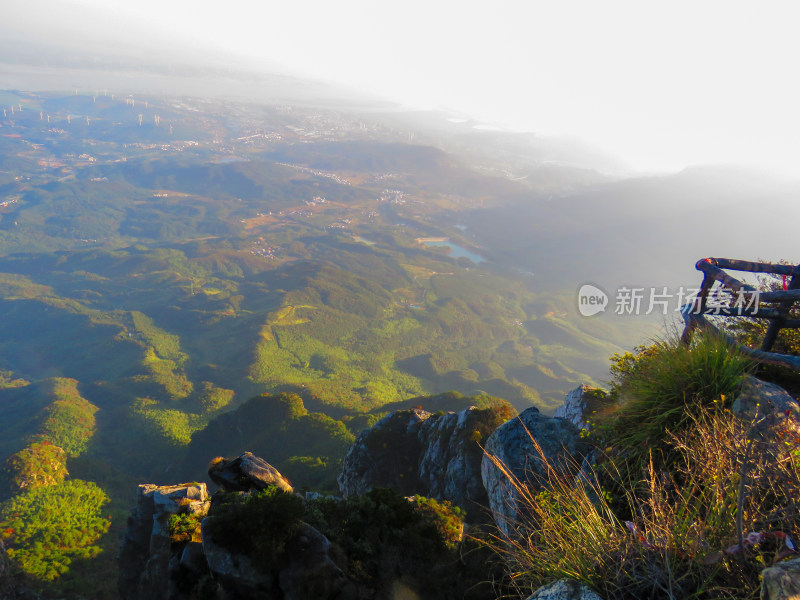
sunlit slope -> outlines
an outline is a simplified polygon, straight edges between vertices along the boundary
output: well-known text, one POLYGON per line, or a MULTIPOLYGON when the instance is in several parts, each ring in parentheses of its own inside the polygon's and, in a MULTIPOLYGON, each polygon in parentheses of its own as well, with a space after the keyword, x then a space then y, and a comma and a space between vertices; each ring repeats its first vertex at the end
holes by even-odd
POLYGON ((0 367, 34 382, 49 377, 73 378, 100 409, 98 438, 114 454, 112 430, 122 448, 139 433, 159 447, 183 446, 216 415, 261 392, 298 392, 310 408, 340 414, 363 412, 419 395, 450 390, 503 397, 522 409, 532 403, 551 408, 572 385, 598 379, 608 356, 624 342, 566 316, 561 299, 544 306, 540 281, 491 261, 493 249, 476 247, 474 232, 460 225, 473 210, 524 200, 531 189, 498 168, 503 156, 493 156, 491 169, 479 169, 453 152, 408 143, 402 131, 333 112, 196 103, 166 99, 136 100, 139 122, 133 99, 15 95, 26 110, 5 122, 0 148, 20 168, 16 177, 0 177, 0 300, 5 318, 0 324, 0 367), (443 237, 491 260, 479 265, 418 241, 443 237))
POLYGON ((123 248, 108 252, 92 250, 52 256, 18 256, 0 261, 0 269, 28 271, 29 275, 6 274, 5 312, 13 318, 3 320, 4 367, 34 379, 53 375, 73 377, 83 382, 126 382, 128 395, 172 402, 190 402, 195 389, 203 381, 248 393, 280 388, 303 390, 317 402, 359 411, 405 397, 450 389, 473 393, 483 390, 521 405, 538 398, 533 387, 506 377, 505 368, 518 368, 534 355, 525 324, 529 319, 527 306, 535 297, 520 283, 434 256, 406 256, 328 236, 305 241, 308 255, 330 255, 332 260, 292 259, 279 269, 246 273, 251 256, 246 252, 213 262, 184 248, 157 249, 123 248), (409 257, 418 262, 418 269, 408 267, 409 257))

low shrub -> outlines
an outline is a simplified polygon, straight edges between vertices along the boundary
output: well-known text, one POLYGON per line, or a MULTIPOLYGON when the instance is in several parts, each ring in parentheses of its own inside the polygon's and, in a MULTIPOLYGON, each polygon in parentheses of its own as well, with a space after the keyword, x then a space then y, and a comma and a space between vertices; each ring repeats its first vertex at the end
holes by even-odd
POLYGON ((390 488, 374 488, 363 496, 351 496, 342 500, 324 498, 308 502, 304 520, 322 532, 333 544, 332 554, 346 574, 358 587, 360 598, 393 597, 393 585, 399 580, 413 589, 425 590, 426 596, 449 600, 488 597, 491 575, 490 554, 485 547, 478 548, 472 539, 460 544, 463 527, 463 512, 449 503, 419 496, 406 498, 390 488))
POLYGON ((612 356, 612 369, 611 396, 616 404, 610 412, 596 421, 594 434, 600 447, 612 447, 616 453, 625 456, 630 464, 645 465, 651 452, 657 464, 668 464, 674 459, 665 443, 668 430, 676 435, 690 427, 694 407, 707 406, 720 399, 726 402, 733 397, 746 373, 754 368, 752 361, 729 346, 723 337, 709 333, 697 333, 690 345, 685 346, 676 339, 657 342, 650 346, 637 348, 635 352, 612 356))
POLYGON ((468 447, 471 452, 476 452, 479 456, 482 452, 481 446, 490 435, 501 425, 507 421, 517 416, 517 412, 508 402, 483 408, 477 408, 469 413, 468 420, 465 428, 469 433, 470 440, 477 443, 468 447))
POLYGON ((299 530, 304 510, 304 502, 300 497, 271 486, 264 490, 251 495, 234 493, 226 495, 219 504, 215 505, 206 525, 209 537, 217 544, 234 552, 245 554, 253 560, 255 566, 267 571, 280 568, 284 557, 285 545, 299 530))
POLYGON ((412 505, 422 522, 432 526, 435 530, 443 545, 449 550, 454 550, 463 537, 464 525, 466 514, 459 506, 453 506, 448 500, 438 501, 436 499, 415 495, 413 498, 412 505))

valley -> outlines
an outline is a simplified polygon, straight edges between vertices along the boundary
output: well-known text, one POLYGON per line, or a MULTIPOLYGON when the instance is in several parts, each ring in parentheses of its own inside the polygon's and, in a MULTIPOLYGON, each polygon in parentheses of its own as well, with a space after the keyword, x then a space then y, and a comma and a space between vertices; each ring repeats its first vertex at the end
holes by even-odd
POLYGON ((103 91, 68 94, 4 91, 0 100, 6 111, 0 123, 0 436, 4 469, 2 498, 21 501, 40 488, 31 466, 50 446, 62 449, 55 476, 100 487, 110 518, 92 538, 62 556, 94 556, 53 571, 54 559, 31 558, 30 570, 64 593, 109 595, 107 572, 136 482, 205 478, 203 466, 212 456, 264 449, 298 488, 333 491, 346 445, 390 407, 409 401, 436 408, 435 395, 453 390, 483 404, 508 401, 519 410, 534 405, 552 411, 570 387, 602 378, 607 357, 622 348, 627 336, 606 323, 587 323, 559 308, 572 291, 548 284, 495 257, 498 250, 479 241, 479 228, 461 226, 470 213, 537 193, 498 171, 474 168, 474 156, 455 154, 442 145, 409 143, 411 127, 369 115, 319 108, 160 97, 146 99, 103 91), (248 399, 267 393, 254 421, 264 433, 232 436, 224 421, 246 409, 248 399), (293 394, 301 404, 286 412, 275 393, 293 394))

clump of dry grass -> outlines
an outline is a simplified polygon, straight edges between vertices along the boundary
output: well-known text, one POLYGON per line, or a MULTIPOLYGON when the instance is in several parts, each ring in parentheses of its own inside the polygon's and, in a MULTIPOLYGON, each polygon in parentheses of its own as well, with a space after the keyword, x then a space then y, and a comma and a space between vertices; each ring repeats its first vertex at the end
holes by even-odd
MULTIPOLYGON (((578 580, 594 589, 606 600, 624 600, 654 597, 681 600, 693 598, 758 599, 760 570, 791 553, 787 540, 800 541, 800 446, 789 431, 777 432, 768 440, 752 436, 755 423, 740 420, 718 402, 709 407, 691 407, 690 426, 667 436, 666 444, 677 456, 669 472, 649 460, 643 481, 624 480, 633 469, 614 470, 612 461, 596 472, 585 469, 579 478, 567 477, 561 465, 549 465, 541 482, 519 481, 502 462, 492 459, 518 493, 520 509, 514 535, 497 535, 490 544, 504 557, 515 586, 525 598, 532 589, 564 576, 578 580), (625 490, 625 498, 610 498, 607 489, 625 490), (623 516, 618 506, 625 505, 623 516)), ((548 462, 534 441, 542 462, 548 462)))

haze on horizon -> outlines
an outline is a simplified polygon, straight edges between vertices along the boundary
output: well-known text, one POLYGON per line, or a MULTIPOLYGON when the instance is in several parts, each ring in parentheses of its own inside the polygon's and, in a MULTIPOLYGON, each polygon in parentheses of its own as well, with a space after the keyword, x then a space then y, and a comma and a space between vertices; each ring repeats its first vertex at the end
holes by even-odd
POLYGON ((306 77, 345 86, 417 108, 444 108, 511 130, 578 137, 618 157, 638 171, 675 171, 690 165, 734 163, 764 168, 797 178, 795 157, 800 156, 800 84, 794 75, 800 42, 794 31, 796 6, 788 1, 753 3, 712 0, 700 3, 683 0, 658 4, 621 0, 599 3, 588 0, 463 2, 410 0, 396 5, 359 0, 290 2, 259 2, 232 0, 224 5, 206 0, 140 0, 132 4, 111 0, 35 0, 6 6, 0 32, 8 38, 87 48, 99 54, 115 51, 161 57, 166 61, 197 60, 306 77))

